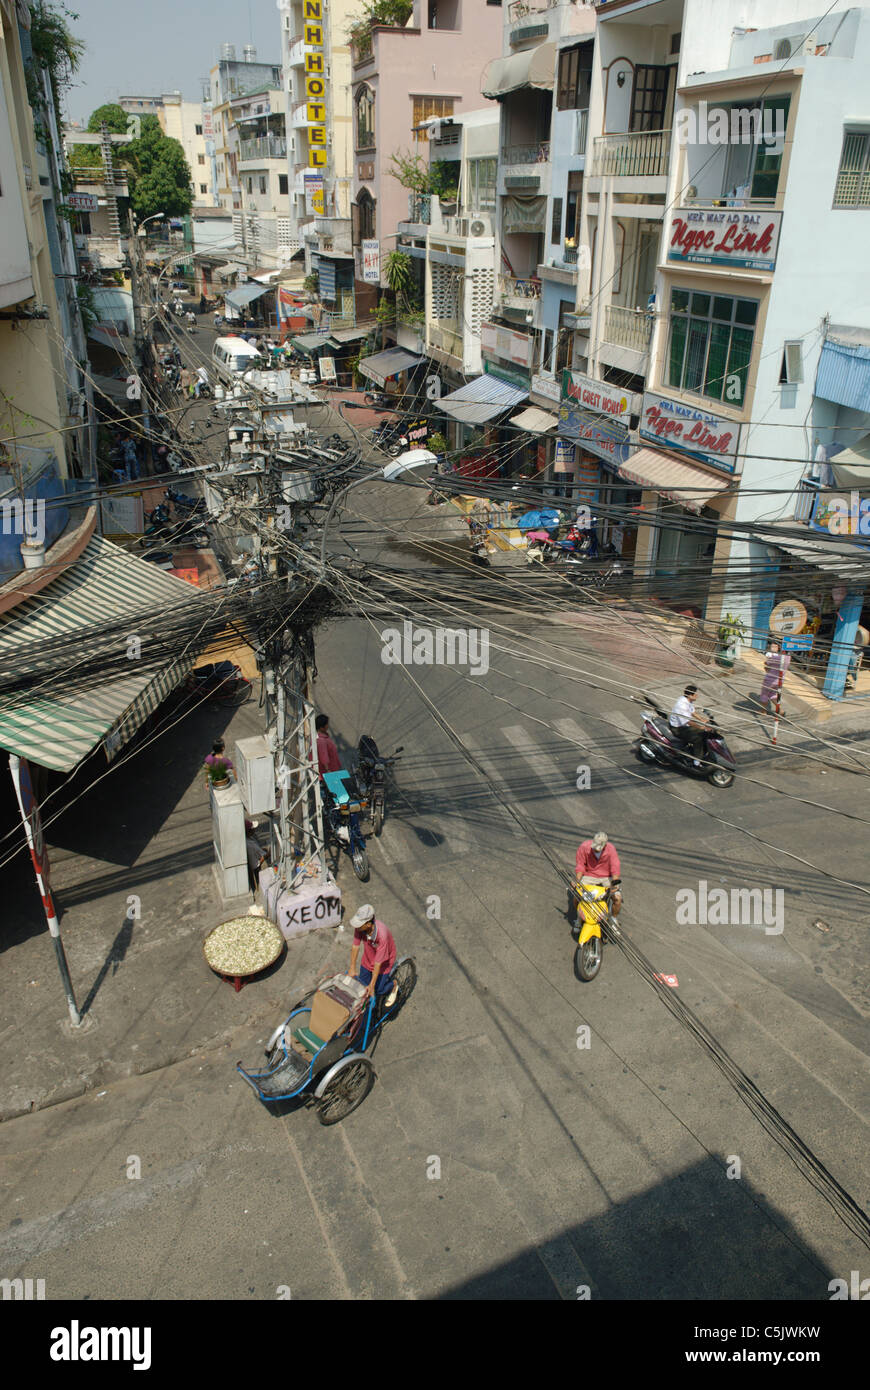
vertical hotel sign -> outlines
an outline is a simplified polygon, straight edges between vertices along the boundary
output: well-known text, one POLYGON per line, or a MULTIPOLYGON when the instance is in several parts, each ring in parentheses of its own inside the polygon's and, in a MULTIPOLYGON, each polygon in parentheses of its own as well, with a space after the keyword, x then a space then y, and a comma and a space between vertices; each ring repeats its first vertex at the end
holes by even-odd
MULTIPOLYGON (((303 0, 305 60, 305 84, 309 147, 309 166, 318 169, 325 169, 327 162, 327 116, 326 67, 324 55, 323 14, 323 0, 303 0)), ((325 210, 323 185, 312 193, 312 206, 315 213, 322 216, 325 210)))

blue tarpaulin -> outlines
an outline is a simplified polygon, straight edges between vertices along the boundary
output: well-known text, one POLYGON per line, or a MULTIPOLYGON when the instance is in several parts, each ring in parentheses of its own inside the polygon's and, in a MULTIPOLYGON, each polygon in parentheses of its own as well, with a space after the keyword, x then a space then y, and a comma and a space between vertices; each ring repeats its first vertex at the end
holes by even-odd
POLYGON ((559 525, 559 513, 551 508, 526 512, 515 524, 518 530, 525 531, 539 529, 543 529, 548 531, 557 530, 559 525))

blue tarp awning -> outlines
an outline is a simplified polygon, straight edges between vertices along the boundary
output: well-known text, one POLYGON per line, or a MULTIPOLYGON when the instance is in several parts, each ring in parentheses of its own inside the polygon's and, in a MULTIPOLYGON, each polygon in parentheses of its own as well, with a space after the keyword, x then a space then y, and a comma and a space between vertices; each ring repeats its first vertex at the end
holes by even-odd
POLYGON ((510 410, 523 401, 528 399, 529 392, 510 385, 491 374, 485 374, 439 400, 437 404, 440 411, 451 416, 464 425, 473 426, 484 423, 510 410))
POLYGON ((273 287, 253 282, 249 282, 225 294, 225 302, 240 311, 262 295, 269 292, 273 287))
POLYGON ((814 394, 822 399, 865 412, 870 412, 870 346, 842 343, 828 339, 823 346, 819 361, 814 394))

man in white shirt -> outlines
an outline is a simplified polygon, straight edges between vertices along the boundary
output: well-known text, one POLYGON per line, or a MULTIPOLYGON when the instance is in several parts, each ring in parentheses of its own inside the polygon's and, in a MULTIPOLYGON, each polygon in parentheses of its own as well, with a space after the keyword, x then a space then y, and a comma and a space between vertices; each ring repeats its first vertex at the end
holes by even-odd
POLYGON ((195 387, 195 398, 199 400, 203 386, 209 386, 209 381, 208 372, 204 366, 197 368, 195 387))
POLYGON ((704 717, 695 715, 695 704, 697 693, 697 686, 690 685, 685 688, 682 696, 676 701, 669 717, 669 724, 678 740, 687 746, 692 753, 695 767, 699 767, 704 753, 704 743, 702 731, 710 727, 708 722, 704 717))

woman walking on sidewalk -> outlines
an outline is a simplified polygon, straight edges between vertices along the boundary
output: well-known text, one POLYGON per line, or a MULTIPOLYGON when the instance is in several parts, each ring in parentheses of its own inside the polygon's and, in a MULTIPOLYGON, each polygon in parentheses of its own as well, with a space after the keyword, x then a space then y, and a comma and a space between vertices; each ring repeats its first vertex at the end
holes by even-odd
POLYGON ((771 712, 771 707, 780 684, 780 670, 783 674, 783 679, 790 663, 791 657, 789 653, 782 653, 780 640, 776 638, 771 638, 764 659, 764 679, 758 701, 771 712))

